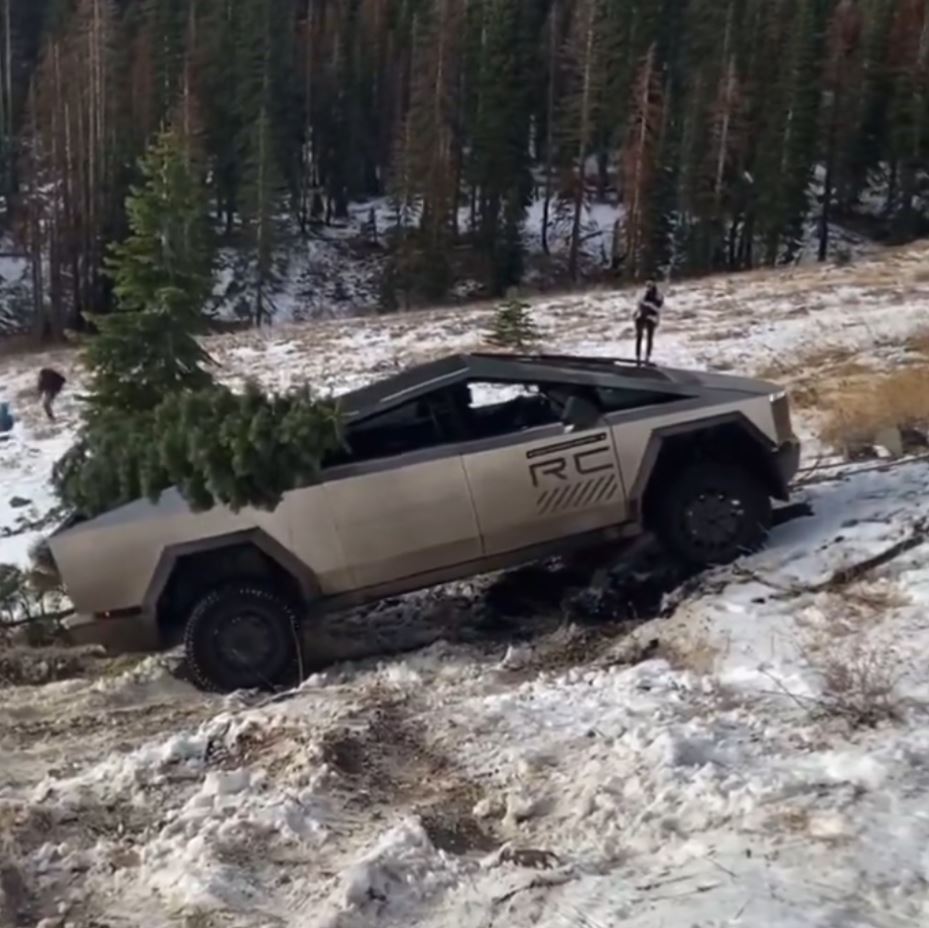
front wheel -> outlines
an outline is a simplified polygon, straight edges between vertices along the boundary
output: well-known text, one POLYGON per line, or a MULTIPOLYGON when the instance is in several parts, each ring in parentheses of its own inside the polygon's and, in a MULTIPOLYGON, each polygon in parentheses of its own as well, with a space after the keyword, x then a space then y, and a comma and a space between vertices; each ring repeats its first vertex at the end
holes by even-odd
POLYGON ((296 612, 289 602, 261 586, 249 585, 231 585, 209 592, 193 609, 185 629, 185 652, 193 680, 203 689, 224 692, 240 689, 268 689, 292 681, 297 661, 299 644, 296 612))
POLYGON ((693 464, 677 474, 660 490, 661 496, 654 530, 664 545, 688 562, 697 566, 708 566, 728 563, 745 553, 755 550, 764 542, 771 523, 771 501, 763 481, 738 467, 717 462, 704 461, 693 464))

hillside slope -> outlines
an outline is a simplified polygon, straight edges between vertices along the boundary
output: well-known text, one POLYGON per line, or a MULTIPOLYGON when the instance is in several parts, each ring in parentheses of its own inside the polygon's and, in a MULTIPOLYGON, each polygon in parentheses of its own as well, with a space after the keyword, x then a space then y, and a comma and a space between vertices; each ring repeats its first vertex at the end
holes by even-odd
MULTIPOLYGON (((841 268, 831 266, 713 278, 674 285, 669 294, 655 358, 663 364, 760 373, 790 382, 831 360, 853 358, 859 367, 880 369, 901 359, 907 338, 929 324, 929 275, 925 270, 929 247, 917 245, 841 268)), ((220 378, 235 385, 253 377, 269 388, 282 389, 306 381, 322 392, 349 390, 404 365, 453 351, 481 349, 493 307, 489 305, 290 325, 206 339, 220 378)), ((69 446, 77 421, 82 377, 74 351, 59 351, 0 359, 0 392, 22 421, 10 440, 0 445, 0 474, 5 492, 0 500, 0 563, 23 561, 29 545, 42 532, 20 529, 41 522, 51 505, 45 485, 53 462, 69 446), (69 378, 69 385, 59 404, 59 422, 46 422, 33 392, 36 372, 43 364, 57 365, 69 378), (13 496, 30 501, 28 506, 9 507, 13 496)), ((638 292, 629 289, 564 295, 535 301, 533 315, 543 340, 541 349, 582 354, 627 356, 633 351, 631 322, 638 292)))
MULTIPOLYGON (((486 629, 485 585, 461 584, 395 603, 345 632, 420 648, 407 656, 379 653, 334 666, 280 700, 249 694, 207 697, 174 676, 172 657, 101 665, 89 676, 36 687, 6 686, 0 732, 5 774, 0 781, 0 918, 30 924, 348 928, 420 925, 435 928, 609 926, 901 926, 929 919, 929 820, 923 802, 929 779, 929 689, 924 670, 929 652, 929 572, 919 546, 854 583, 824 585, 838 569, 888 549, 929 519, 929 467, 919 463, 849 473, 804 491, 816 514, 775 530, 768 549, 678 595, 671 618, 585 629, 562 626, 550 609, 511 629, 486 629)), ((710 280, 674 289, 658 348, 662 362, 742 370, 781 370, 783 381, 801 384, 813 373, 843 377, 851 356, 857 372, 897 365, 917 356, 910 339, 929 319, 927 249, 913 249, 854 267, 710 280)), ((411 360, 479 345, 487 308, 288 328, 212 339, 209 347, 230 383, 251 375, 280 388, 305 378, 326 389, 350 387, 411 360)), ((30 507, 0 509, 0 524, 13 528, 23 513, 40 519, 50 505, 43 481, 74 425, 80 376, 69 353, 3 361, 1 378, 25 419, 0 452, 4 491, 30 498, 30 507), (50 361, 65 367, 73 378, 57 425, 45 425, 25 397, 33 366, 50 361)), ((537 304, 535 315, 549 349, 627 355, 633 292, 563 296, 537 304)), ((0 561, 21 558, 32 530, 0 542, 0 561)), ((812 440, 817 411, 809 409, 799 423, 812 440)))

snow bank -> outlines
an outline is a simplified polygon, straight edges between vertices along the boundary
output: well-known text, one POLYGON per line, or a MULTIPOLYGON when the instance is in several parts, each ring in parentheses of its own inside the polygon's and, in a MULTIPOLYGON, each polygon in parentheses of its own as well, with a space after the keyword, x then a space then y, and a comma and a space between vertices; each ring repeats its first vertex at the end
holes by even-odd
POLYGON ((389 910, 391 917, 398 919, 411 904, 418 904, 454 882, 455 866, 446 856, 436 851, 419 822, 414 819, 408 819, 391 829, 378 839, 375 845, 345 871, 339 892, 342 911, 373 911, 380 916, 389 910))
POLYGON ((324 822, 329 815, 326 804, 312 787, 289 795, 275 792, 264 771, 235 770, 207 773, 200 787, 179 810, 169 813, 161 831, 142 849, 139 872, 133 876, 135 892, 156 894, 166 907, 190 907, 249 908, 270 898, 269 892, 250 873, 253 857, 262 853, 262 846, 276 850, 298 848, 310 854, 324 843, 329 832, 324 822))

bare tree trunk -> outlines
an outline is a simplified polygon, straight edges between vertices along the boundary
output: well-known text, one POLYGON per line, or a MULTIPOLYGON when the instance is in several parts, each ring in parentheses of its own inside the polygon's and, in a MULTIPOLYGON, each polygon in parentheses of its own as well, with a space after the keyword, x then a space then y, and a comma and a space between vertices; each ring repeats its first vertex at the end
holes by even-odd
POLYGON ((44 284, 42 222, 41 216, 42 204, 39 177, 39 138, 37 104, 34 91, 31 105, 30 184, 29 232, 30 246, 30 266, 33 301, 33 334, 39 341, 45 337, 47 324, 44 295, 44 284))
POLYGON ((191 0, 188 20, 186 42, 186 50, 184 62, 181 92, 181 125, 183 137, 183 152, 185 163, 189 169, 193 159, 194 149, 194 134, 196 130, 194 108, 194 92, 192 68, 197 39, 197 9, 196 0, 191 0))
POLYGON ((908 238, 914 235, 915 230, 913 200, 916 194, 916 175, 922 164, 922 147, 925 118, 926 97, 924 84, 927 60, 929 56, 929 0, 923 0, 922 22, 914 70, 913 128, 911 133, 912 145, 909 164, 904 158, 902 181, 901 188, 904 194, 903 212, 904 222, 904 234, 908 238))
POLYGON ((559 10, 559 0, 554 0, 549 17, 549 36, 548 59, 549 78, 547 90, 546 111, 545 180, 541 240, 544 253, 549 254, 548 232, 552 185, 555 109, 555 95, 556 73, 558 55, 557 30, 559 10))
POLYGON ((313 115, 313 15, 315 0, 306 0, 305 73, 304 96, 305 111, 304 115, 303 148, 301 154, 301 199, 299 211, 299 223, 302 235, 307 238, 312 210, 313 193, 317 185, 313 175, 315 162, 313 115))
POLYGON ((79 301, 78 296, 79 276, 77 250, 74 239, 76 225, 74 214, 74 198, 75 170, 71 121, 72 116, 70 103, 66 102, 64 108, 64 119, 65 133, 64 144, 65 150, 64 203, 65 225, 68 254, 72 278, 71 283, 71 325, 79 329, 83 323, 78 313, 79 301))
POLYGON ((577 278, 580 239, 581 219, 585 190, 585 162, 590 133, 595 9, 595 3, 591 0, 587 5, 588 17, 585 25, 582 84, 580 104, 575 195, 569 258, 569 274, 572 279, 577 278))
POLYGON ((79 304, 82 310, 89 308, 87 304, 88 284, 88 266, 90 259, 90 248, 91 206, 90 197, 91 181, 89 171, 91 160, 88 146, 89 142, 88 124, 89 120, 89 111, 82 101, 78 101, 76 108, 76 123, 75 130, 78 148, 77 165, 77 227, 75 231, 75 245, 79 253, 79 304))
POLYGON ((271 153, 269 144, 270 124, 269 104, 271 89, 270 77, 271 65, 271 21, 270 8, 266 7, 261 95, 261 105, 258 117, 258 158, 256 184, 256 247, 257 269, 255 319, 255 327, 260 327, 266 314, 270 323, 270 313, 265 313, 265 297, 270 269, 272 243, 271 239, 270 162, 271 153))
POLYGON ((714 182, 714 207, 718 218, 722 194, 725 169, 728 156, 730 133, 736 89, 735 59, 731 59, 728 65, 724 81, 723 94, 721 103, 723 108, 714 182))
POLYGON ((629 237, 627 252, 630 262, 630 273, 635 278, 641 271, 641 258, 640 251, 642 235, 643 192, 649 133, 651 128, 650 109, 650 95, 653 81, 654 55, 654 46, 648 52, 643 73, 641 77, 641 98, 639 102, 640 121, 638 137, 635 141, 634 154, 634 167, 632 181, 630 185, 627 226, 629 237))
POLYGON ((444 117, 443 106, 447 68, 448 14, 448 0, 438 0, 439 5, 437 11, 438 27, 437 31, 438 45, 436 53, 435 90, 433 98, 433 120, 432 131, 436 134, 432 144, 430 163, 430 176, 427 189, 427 202, 431 197, 433 220, 426 231, 436 249, 440 246, 443 231, 448 218, 448 180, 446 174, 449 156, 446 122, 444 117))
POLYGON ((89 99, 86 130, 88 159, 87 200, 85 251, 84 259, 85 265, 85 283, 83 301, 87 304, 92 304, 93 282, 95 274, 98 219, 97 211, 99 192, 98 187, 99 175, 98 160, 100 153, 98 145, 99 133, 99 114, 98 109, 101 97, 98 85, 99 69, 99 41, 100 35, 99 6, 100 0, 90 0, 91 5, 88 41, 89 88, 89 99))
POLYGON ((267 188, 267 106, 263 104, 259 120, 259 136, 257 194, 257 265, 258 269, 256 294, 255 321, 256 327, 261 327, 264 310, 264 301, 265 281, 267 269, 265 263, 269 246, 267 225, 268 219, 267 188))
MULTIPOLYGON (((0 83, 0 189, 7 190, 8 171, 11 160, 10 146, 12 133, 12 112, 8 104, 5 80, 0 83)), ((9 0, 4 0, 4 5, 0 15, 0 23, 3 29, 3 43, 0 47, 0 73, 5 74, 9 51, 7 45, 10 27, 9 14, 9 0)))
POLYGON ((460 235, 459 208, 459 199, 463 181, 464 171, 464 130, 465 120, 464 109, 465 87, 465 70, 462 66, 457 69, 455 89, 456 94, 451 157, 452 161, 452 185, 453 207, 451 213, 452 232, 453 240, 457 242, 460 235))
POLYGON ((49 292, 49 304, 48 335, 57 342, 62 337, 63 299, 63 265, 62 246, 64 238, 63 223, 63 206, 62 202, 66 173, 62 162, 64 151, 63 141, 62 110, 63 92, 61 66, 60 45, 56 42, 52 55, 52 63, 54 78, 54 98, 51 105, 50 144, 50 163, 53 180, 50 191, 51 201, 51 215, 48 238, 49 292))
POLYGON ((828 256, 829 235, 831 216, 831 204, 833 193, 836 152, 836 143, 838 127, 838 118, 842 89, 841 84, 837 84, 833 98, 826 145, 825 172, 822 210, 820 220, 819 232, 818 261, 825 262, 828 256))
MULTIPOLYGON (((478 225, 478 200, 479 196, 476 184, 476 179, 472 177, 472 187, 470 192, 469 215, 469 229, 473 235, 478 225)), ((487 19, 489 4, 485 3, 481 6, 480 58, 483 62, 487 41, 487 19)), ((476 106, 475 121, 476 126, 482 124, 484 108, 483 82, 479 80, 476 106)), ((481 192, 481 200, 483 200, 483 192, 481 192)), ((483 211, 483 202, 480 207, 483 211)))
POLYGON ((13 141, 13 111, 14 107, 13 92, 13 64, 12 27, 11 10, 12 0, 5 0, 4 7, 4 62, 3 79, 4 89, 2 94, 5 98, 5 111, 6 115, 5 134, 7 169, 12 175, 14 162, 11 149, 13 141))

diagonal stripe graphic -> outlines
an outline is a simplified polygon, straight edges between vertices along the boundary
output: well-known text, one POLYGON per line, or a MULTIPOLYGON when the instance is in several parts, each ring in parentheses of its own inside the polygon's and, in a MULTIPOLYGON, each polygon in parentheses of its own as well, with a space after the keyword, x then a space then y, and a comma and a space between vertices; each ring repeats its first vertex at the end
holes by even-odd
POLYGON ((574 485, 564 501, 563 508, 567 509, 572 508, 575 506, 577 498, 584 489, 586 485, 585 483, 580 483, 574 485))
POLYGON ((590 481, 586 487, 584 492, 578 502, 578 507, 582 507, 589 504, 599 489, 609 478, 609 476, 603 476, 594 480, 590 481))
POLYGON ((562 507, 562 503, 572 488, 568 486, 558 490, 552 504, 547 511, 550 513, 554 513, 559 511, 562 507))
POLYGON ((561 490, 558 488, 549 492, 546 500, 540 511, 543 514, 547 514, 552 511, 554 505, 561 490))
POLYGON ((594 500, 595 503, 597 503, 611 499, 615 492, 617 485, 615 475, 610 475, 603 488, 598 493, 594 500))

